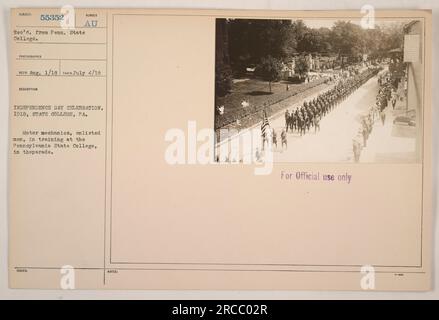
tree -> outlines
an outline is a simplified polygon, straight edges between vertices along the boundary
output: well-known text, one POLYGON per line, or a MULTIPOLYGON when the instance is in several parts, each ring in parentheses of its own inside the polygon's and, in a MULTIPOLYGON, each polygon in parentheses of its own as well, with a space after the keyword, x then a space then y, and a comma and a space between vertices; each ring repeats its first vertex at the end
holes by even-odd
POLYGON ((258 64, 262 58, 269 56, 282 60, 289 58, 292 54, 296 52, 296 39, 291 20, 279 20, 275 19, 271 20, 261 19, 227 19, 228 27, 230 61, 233 69, 242 72, 247 66, 258 64))
POLYGON ((305 57, 297 57, 295 63, 295 71, 301 78, 309 72, 309 65, 306 60, 305 57))
POLYGON ((215 72, 215 88, 216 96, 224 96, 231 90, 232 82, 232 70, 230 65, 229 48, 229 41, 228 37, 227 24, 225 19, 216 19, 216 33, 215 72))
MULTIPOLYGON (((303 21, 303 20, 300 20, 300 19, 293 22, 291 28, 293 33, 295 37, 295 42, 296 40, 297 45, 302 41, 305 36, 305 35, 309 30, 309 29, 303 21)), ((300 51, 300 50, 297 46, 297 50, 300 51)))
POLYGON ((257 66, 256 71, 256 73, 269 83, 269 89, 270 93, 272 92, 271 83, 271 82, 280 80, 283 66, 281 61, 280 60, 269 55, 265 58, 261 58, 261 63, 257 66))
POLYGON ((321 53, 327 54, 331 53, 333 48, 332 41, 332 33, 331 29, 322 27, 318 29, 318 33, 320 34, 320 42, 318 47, 318 51, 321 53))
POLYGON ((311 53, 320 51, 320 47, 319 47, 322 40, 320 33, 317 30, 313 29, 308 29, 304 34, 302 38, 299 40, 298 45, 298 51, 303 52, 311 53))
POLYGON ((221 97, 226 95, 226 94, 230 92, 232 85, 232 71, 229 65, 223 64, 216 64, 215 69, 215 89, 216 95, 221 97))
MULTIPOLYGON (((223 62, 230 65, 234 75, 246 73, 246 68, 250 66, 254 67, 261 63, 261 60, 269 56, 284 62, 290 61, 292 56, 298 53, 314 53, 333 58, 337 56, 349 64, 353 62, 360 62, 365 53, 370 57, 383 57, 388 56, 388 50, 402 48, 403 44, 403 22, 384 23, 377 23, 375 29, 363 29, 359 24, 344 20, 336 21, 331 28, 325 27, 316 28, 308 27, 302 20, 254 19, 216 19, 223 21, 226 34, 222 37, 216 38, 225 43, 224 50, 228 56, 223 62)), ((299 66, 299 75, 308 72, 299 66)))
POLYGON ((385 46, 385 50, 389 50, 403 47, 404 37, 403 26, 405 26, 401 23, 396 22, 392 24, 383 26, 382 30, 385 46))
POLYGON ((358 25, 354 24, 349 21, 337 21, 334 25, 332 30, 333 34, 333 38, 334 48, 337 53, 351 58, 359 56, 366 52, 365 47, 365 40, 363 36, 365 30, 358 25))

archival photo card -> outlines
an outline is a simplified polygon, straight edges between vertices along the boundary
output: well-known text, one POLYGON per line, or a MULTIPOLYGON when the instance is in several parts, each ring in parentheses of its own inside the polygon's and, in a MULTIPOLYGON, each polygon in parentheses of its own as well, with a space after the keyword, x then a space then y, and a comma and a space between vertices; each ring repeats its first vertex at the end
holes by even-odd
POLYGON ((17 8, 10 11, 9 253, 9 284, 11 288, 210 290, 332 290, 421 291, 431 289, 432 235, 432 196, 431 11, 420 10, 281 11, 64 8, 17 8))

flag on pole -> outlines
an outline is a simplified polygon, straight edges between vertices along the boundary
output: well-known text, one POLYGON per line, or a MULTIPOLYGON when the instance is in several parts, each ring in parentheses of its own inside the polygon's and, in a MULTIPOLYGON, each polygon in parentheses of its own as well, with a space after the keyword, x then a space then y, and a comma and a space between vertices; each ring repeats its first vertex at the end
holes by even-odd
POLYGON ((268 119, 266 113, 267 112, 264 112, 264 116, 261 127, 262 136, 265 137, 267 132, 269 128, 269 124, 268 119))

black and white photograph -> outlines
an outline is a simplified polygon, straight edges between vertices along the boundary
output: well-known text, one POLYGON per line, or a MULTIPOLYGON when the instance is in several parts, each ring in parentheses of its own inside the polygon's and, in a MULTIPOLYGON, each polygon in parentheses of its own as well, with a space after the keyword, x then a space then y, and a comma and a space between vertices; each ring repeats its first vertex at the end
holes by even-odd
POLYGON ((240 163, 248 156, 257 161, 263 161, 268 150, 273 151, 273 162, 409 163, 418 163, 422 152, 423 86, 424 69, 423 56, 423 20, 377 18, 369 25, 359 19, 307 19, 216 19, 215 112, 216 161, 240 163), (260 136, 249 145, 243 136, 250 131, 260 136))

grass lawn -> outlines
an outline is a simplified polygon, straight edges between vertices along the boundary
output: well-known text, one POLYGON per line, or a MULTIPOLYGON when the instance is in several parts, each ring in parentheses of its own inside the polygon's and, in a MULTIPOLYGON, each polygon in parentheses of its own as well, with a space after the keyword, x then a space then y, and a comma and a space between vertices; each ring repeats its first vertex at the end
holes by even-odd
POLYGON ((242 121, 248 117, 254 118, 257 114, 261 114, 265 108, 269 117, 272 110, 268 107, 290 97, 322 84, 327 80, 323 79, 316 80, 309 83, 296 84, 292 84, 286 81, 274 82, 271 85, 272 92, 270 94, 268 82, 256 79, 248 79, 250 80, 240 81, 233 84, 231 92, 224 97, 217 97, 216 106, 224 106, 224 115, 216 115, 215 126, 216 129, 226 127, 224 126, 233 125, 238 120, 242 121), (241 106, 244 99, 250 104, 246 107, 241 106), (290 90, 286 90, 288 84, 290 90))

